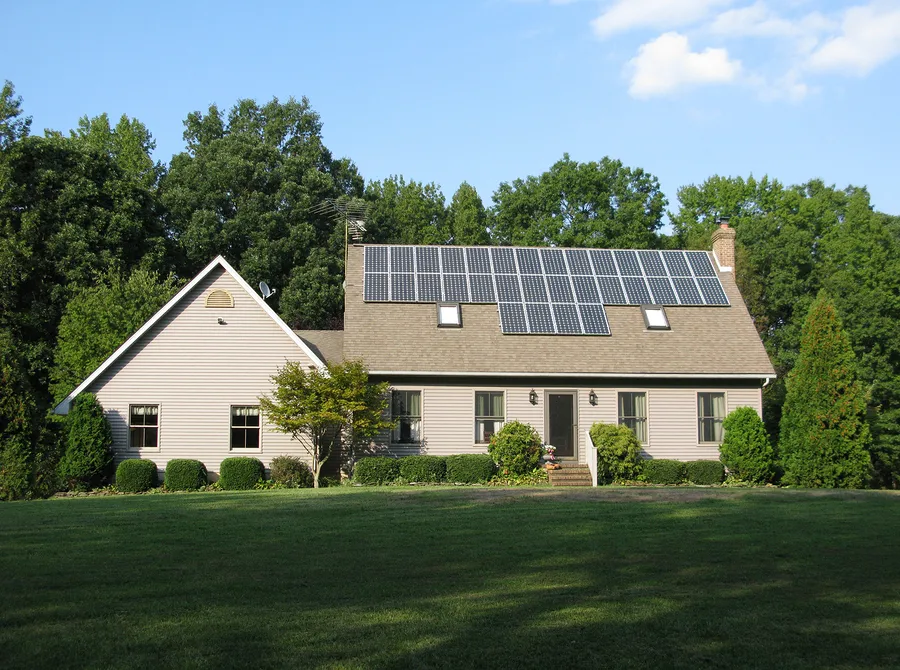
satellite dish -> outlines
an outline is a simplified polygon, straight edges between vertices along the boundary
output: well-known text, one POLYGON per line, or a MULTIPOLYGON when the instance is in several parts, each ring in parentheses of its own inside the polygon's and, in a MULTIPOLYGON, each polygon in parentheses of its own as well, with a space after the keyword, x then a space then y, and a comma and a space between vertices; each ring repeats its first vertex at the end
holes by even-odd
POLYGON ((262 296, 265 301, 267 299, 276 293, 277 289, 271 289, 265 281, 261 281, 259 285, 259 289, 262 296))

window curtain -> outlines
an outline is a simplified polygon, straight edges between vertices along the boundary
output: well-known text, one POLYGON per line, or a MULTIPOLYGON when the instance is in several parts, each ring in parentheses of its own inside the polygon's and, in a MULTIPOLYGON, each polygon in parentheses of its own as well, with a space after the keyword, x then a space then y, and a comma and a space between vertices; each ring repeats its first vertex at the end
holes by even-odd
POLYGON ((158 406, 132 406, 132 414, 136 416, 158 416, 158 406))
POLYGON ((484 392, 476 394, 476 417, 503 418, 503 393, 484 392))
POLYGON ((259 407, 232 407, 233 416, 259 416, 259 407))
POLYGON ((713 423, 713 441, 720 442, 723 440, 723 420, 725 416, 725 399, 724 394, 711 394, 711 407, 712 411, 711 416, 716 419, 713 423))

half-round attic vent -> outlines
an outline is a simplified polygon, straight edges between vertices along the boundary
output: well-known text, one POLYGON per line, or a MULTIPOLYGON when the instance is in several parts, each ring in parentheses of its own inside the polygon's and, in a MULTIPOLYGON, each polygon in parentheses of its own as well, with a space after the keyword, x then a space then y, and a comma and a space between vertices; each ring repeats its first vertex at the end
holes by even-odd
POLYGON ((210 292, 207 296, 205 306, 208 308, 234 308, 234 301, 232 295, 224 290, 218 289, 210 292))

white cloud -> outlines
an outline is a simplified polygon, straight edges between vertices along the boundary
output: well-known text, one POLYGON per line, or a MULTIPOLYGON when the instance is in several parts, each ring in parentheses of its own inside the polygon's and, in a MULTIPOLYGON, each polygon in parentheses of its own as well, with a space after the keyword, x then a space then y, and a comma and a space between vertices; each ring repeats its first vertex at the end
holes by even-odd
POLYGON ((616 0, 603 13, 591 22, 595 34, 603 38, 635 28, 646 27, 670 29, 694 23, 707 17, 715 8, 730 5, 733 0, 616 0))
POLYGON ((813 70, 839 72, 864 76, 876 67, 900 54, 900 2, 880 2, 876 1, 866 6, 852 7, 845 12, 841 25, 841 34, 829 39, 810 55, 807 65, 813 70))
POLYGON ((636 57, 629 62, 631 77, 629 92, 633 97, 643 99, 671 94, 679 89, 690 86, 731 83, 737 79, 741 70, 741 62, 729 59, 727 49, 708 48, 701 52, 692 52, 687 37, 676 32, 669 32, 641 46, 636 57))

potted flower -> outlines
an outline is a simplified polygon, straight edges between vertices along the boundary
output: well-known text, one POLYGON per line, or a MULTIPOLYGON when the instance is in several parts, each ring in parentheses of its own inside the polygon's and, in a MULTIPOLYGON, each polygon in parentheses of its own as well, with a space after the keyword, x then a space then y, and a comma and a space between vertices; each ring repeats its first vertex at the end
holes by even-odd
POLYGON ((552 445, 547 444, 542 447, 544 453, 543 458, 545 462, 545 469, 550 470, 555 470, 561 468, 560 464, 556 460, 555 452, 556 448, 552 445))

